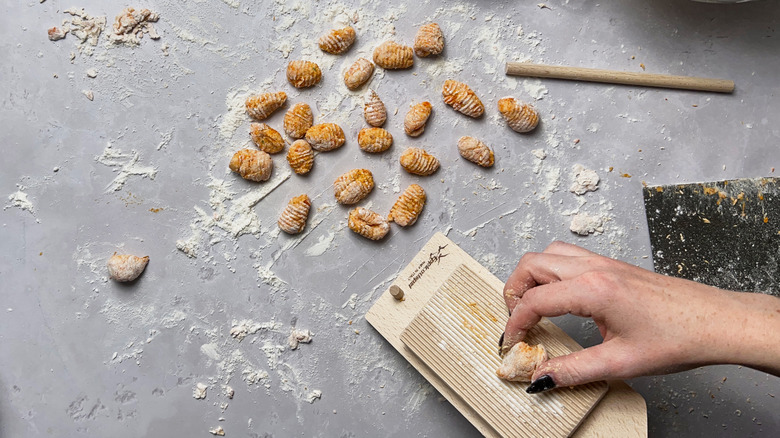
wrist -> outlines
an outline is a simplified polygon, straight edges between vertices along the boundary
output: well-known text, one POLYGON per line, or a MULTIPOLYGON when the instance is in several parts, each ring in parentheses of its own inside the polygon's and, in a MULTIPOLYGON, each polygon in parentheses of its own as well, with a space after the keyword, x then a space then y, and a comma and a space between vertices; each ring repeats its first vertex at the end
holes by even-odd
POLYGON ((721 316, 714 321, 713 339, 714 353, 714 363, 739 364, 780 376, 780 299, 775 297, 758 293, 752 293, 726 292, 727 299, 724 307, 717 313, 721 316))

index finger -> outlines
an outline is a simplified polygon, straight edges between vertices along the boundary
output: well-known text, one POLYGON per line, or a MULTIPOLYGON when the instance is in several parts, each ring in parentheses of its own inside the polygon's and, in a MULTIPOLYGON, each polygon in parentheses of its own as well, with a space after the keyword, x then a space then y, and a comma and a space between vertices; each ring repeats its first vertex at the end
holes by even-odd
POLYGON ((544 253, 526 253, 520 260, 504 286, 503 295, 510 313, 519 302, 525 292, 536 286, 555 282, 578 276, 586 270, 587 263, 583 263, 583 257, 544 253))

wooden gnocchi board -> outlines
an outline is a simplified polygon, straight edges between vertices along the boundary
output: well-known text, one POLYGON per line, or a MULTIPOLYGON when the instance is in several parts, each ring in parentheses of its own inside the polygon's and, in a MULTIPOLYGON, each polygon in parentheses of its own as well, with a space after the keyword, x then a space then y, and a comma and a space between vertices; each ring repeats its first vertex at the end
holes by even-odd
MULTIPOLYGON (((393 298, 388 287, 367 314, 365 319, 378 331, 452 404, 484 435, 490 437, 515 436, 567 436, 583 437, 600 436, 647 437, 646 405, 643 398, 621 381, 595 383, 574 388, 560 388, 546 394, 529 395, 524 392, 526 384, 503 382, 494 375, 498 365, 497 342, 507 318, 502 295, 503 283, 441 233, 436 233, 391 285, 404 290, 404 299, 400 301, 393 298)), ((528 335, 544 343, 552 357, 583 348, 545 317, 528 335)))

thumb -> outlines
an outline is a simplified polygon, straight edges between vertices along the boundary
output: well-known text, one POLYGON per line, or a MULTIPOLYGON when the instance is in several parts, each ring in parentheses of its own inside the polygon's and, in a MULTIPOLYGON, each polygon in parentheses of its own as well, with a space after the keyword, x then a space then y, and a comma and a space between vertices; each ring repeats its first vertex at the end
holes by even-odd
POLYGON ((621 357, 619 344, 611 340, 601 344, 579 351, 562 356, 555 357, 541 364, 535 371, 532 377, 532 384, 525 390, 529 393, 536 393, 559 387, 579 385, 595 381, 618 378, 621 373, 625 371, 625 364, 621 357))

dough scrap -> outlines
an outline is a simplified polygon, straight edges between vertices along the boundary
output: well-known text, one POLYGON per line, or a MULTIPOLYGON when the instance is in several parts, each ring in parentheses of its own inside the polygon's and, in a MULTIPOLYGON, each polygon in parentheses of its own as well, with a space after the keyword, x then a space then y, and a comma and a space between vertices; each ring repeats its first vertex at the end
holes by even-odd
POLYGON ((496 372, 497 376, 502 379, 510 381, 523 382, 530 382, 534 372, 540 365, 548 359, 548 355, 544 346, 540 344, 532 346, 521 341, 513 346, 504 356, 501 365, 496 372))

